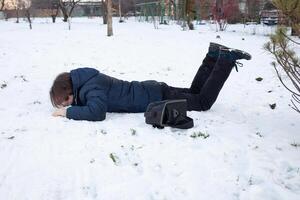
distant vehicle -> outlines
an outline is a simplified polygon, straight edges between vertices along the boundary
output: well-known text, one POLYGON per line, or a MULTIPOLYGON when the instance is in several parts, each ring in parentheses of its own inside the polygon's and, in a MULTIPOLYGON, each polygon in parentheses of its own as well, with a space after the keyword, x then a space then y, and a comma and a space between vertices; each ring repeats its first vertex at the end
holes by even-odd
POLYGON ((260 14, 260 18, 262 23, 266 25, 277 25, 279 21, 283 20, 282 19, 282 15, 281 11, 277 10, 262 10, 260 14))

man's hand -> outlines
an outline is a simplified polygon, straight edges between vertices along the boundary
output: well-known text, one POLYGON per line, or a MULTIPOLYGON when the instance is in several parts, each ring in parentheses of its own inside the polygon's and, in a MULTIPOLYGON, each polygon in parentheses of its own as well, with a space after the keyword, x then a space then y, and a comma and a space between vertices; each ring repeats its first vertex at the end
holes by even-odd
POLYGON ((56 109, 53 113, 52 116, 56 117, 61 116, 62 117, 66 117, 66 109, 64 108, 58 108, 60 109, 56 109))

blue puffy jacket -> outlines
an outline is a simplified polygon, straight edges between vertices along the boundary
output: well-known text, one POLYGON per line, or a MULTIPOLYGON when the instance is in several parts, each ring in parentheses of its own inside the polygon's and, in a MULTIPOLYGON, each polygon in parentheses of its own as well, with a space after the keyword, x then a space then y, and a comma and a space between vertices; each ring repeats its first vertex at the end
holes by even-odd
POLYGON ((160 101, 162 97, 161 85, 155 81, 145 81, 141 82, 135 81, 130 82, 116 79, 101 73, 95 69, 89 68, 80 68, 70 71, 73 88, 74 101, 71 107, 67 109, 66 117, 70 119, 80 120, 99 121, 104 120, 106 116, 106 112, 145 112, 148 104, 154 101, 160 101))

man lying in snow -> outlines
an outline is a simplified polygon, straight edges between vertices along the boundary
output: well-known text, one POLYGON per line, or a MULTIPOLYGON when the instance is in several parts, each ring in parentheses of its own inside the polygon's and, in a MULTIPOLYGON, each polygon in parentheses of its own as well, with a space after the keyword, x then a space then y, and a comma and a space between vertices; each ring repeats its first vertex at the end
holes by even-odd
POLYGON ((130 113, 145 112, 147 107, 151 102, 164 100, 187 99, 187 106, 188 110, 202 111, 209 110, 216 100, 219 93, 225 82, 229 76, 233 67, 237 67, 237 60, 242 59, 251 60, 251 55, 241 50, 233 49, 214 43, 210 43, 209 50, 202 64, 198 70, 194 78, 190 88, 178 88, 169 86, 165 83, 152 80, 139 82, 135 81, 130 82, 117 79, 101 73, 95 69, 89 68, 81 68, 73 70, 69 73, 67 72, 59 74, 54 81, 50 91, 50 96, 53 106, 58 108, 53 114, 53 116, 61 116, 76 120, 103 121, 106 116, 106 112, 125 112, 130 113))

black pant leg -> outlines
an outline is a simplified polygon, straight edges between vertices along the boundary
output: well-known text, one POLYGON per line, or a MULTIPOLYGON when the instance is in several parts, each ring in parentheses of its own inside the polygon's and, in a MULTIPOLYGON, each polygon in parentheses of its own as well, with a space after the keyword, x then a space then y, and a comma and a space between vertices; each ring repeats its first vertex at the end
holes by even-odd
POLYGON ((199 97, 201 99, 202 103, 202 110, 209 110, 216 100, 224 84, 228 78, 230 74, 235 63, 226 59, 222 58, 219 57, 218 61, 217 61, 215 66, 207 80, 203 86, 200 92, 199 97))
POLYGON ((211 57, 211 56, 206 55, 193 80, 190 89, 191 93, 199 94, 203 86, 210 75, 216 63, 216 59, 211 57))
POLYGON ((169 100, 182 99, 186 99, 187 101, 187 108, 189 111, 194 110, 200 111, 202 110, 201 101, 199 98, 199 94, 194 94, 190 92, 190 89, 186 88, 180 88, 168 86, 167 84, 163 84, 162 87, 163 87, 162 92, 162 100, 169 100))
POLYGON ((166 84, 162 84, 163 90, 163 100, 182 99, 187 99, 187 106, 189 111, 194 110, 198 111, 202 111, 209 110, 216 100, 225 82, 229 76, 234 64, 234 63, 228 61, 224 59, 219 59, 210 74, 206 79, 206 81, 203 85, 200 93, 196 94, 191 92, 191 89, 183 88, 178 88, 169 86, 166 84))

